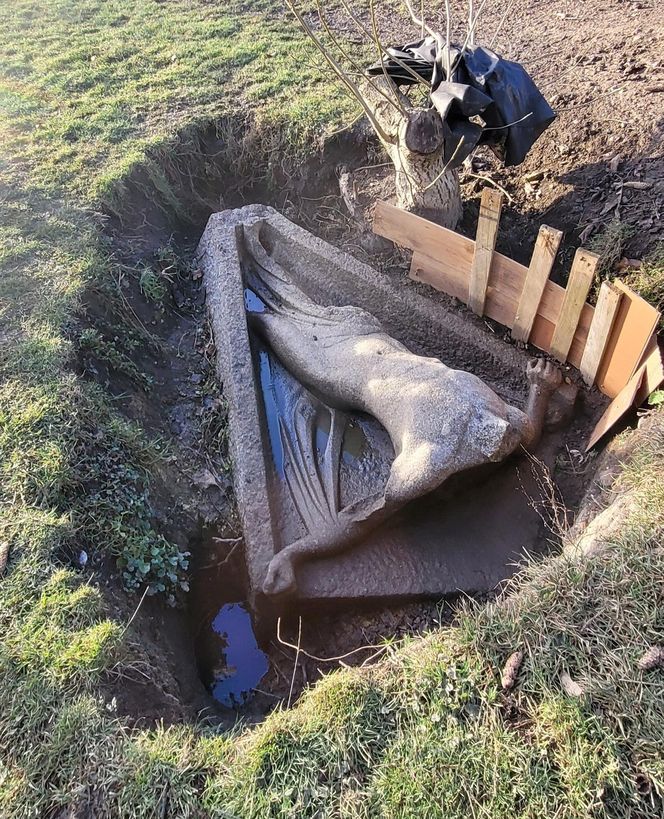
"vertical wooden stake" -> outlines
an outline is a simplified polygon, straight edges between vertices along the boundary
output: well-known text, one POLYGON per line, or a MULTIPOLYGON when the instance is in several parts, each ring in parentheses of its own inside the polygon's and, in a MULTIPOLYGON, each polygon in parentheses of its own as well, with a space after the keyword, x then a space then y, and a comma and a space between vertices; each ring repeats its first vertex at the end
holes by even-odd
POLYGON ((586 298, 592 284, 597 264, 599 259, 597 255, 580 247, 575 254, 559 316, 555 327, 549 352, 561 363, 565 363, 571 345, 586 298))
POLYGON ((536 316, 538 308, 556 256, 563 235, 560 230, 543 225, 539 231, 526 278, 516 311, 514 326, 511 335, 516 340, 527 342, 536 316))
POLYGON ((490 269, 495 246, 502 205, 502 195, 499 191, 486 187, 482 192, 474 255, 470 273, 468 305, 479 316, 483 316, 490 269))
POLYGON ((614 323, 622 296, 622 292, 611 284, 606 281, 602 283, 579 369, 585 381, 589 386, 593 385, 614 323))

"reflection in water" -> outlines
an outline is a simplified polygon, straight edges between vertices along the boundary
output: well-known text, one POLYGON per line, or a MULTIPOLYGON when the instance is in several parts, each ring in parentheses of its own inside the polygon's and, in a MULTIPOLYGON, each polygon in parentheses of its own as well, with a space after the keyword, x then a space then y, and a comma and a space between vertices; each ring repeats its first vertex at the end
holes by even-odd
POLYGON ((238 707, 246 703, 252 692, 268 670, 268 661, 266 655, 259 648, 253 631, 250 613, 241 603, 225 604, 220 610, 212 622, 212 629, 220 637, 224 644, 223 652, 224 666, 216 671, 211 688, 211 692, 215 699, 227 707, 238 707))
MULTIPOLYGON (((280 431, 280 422, 290 434, 293 428, 293 409, 297 393, 304 389, 284 370, 265 346, 260 341, 257 345, 259 375, 264 404, 268 433, 275 469, 280 477, 285 477, 284 453, 280 431)), ((347 423, 344 433, 340 456, 345 464, 352 465, 363 458, 368 448, 368 442, 361 425, 351 418, 347 423)), ((331 423, 330 410, 316 401, 320 408, 316 414, 313 444, 318 456, 322 458, 329 435, 331 423)), ((252 288, 244 287, 244 300, 247 313, 264 313, 269 309, 262 298, 252 288)))
POLYGON ((249 288, 245 288, 244 293, 244 297, 245 307, 248 313, 262 313, 266 312, 266 306, 262 299, 252 290, 249 288))
MULTIPOLYGON (((359 424, 352 419, 347 422, 345 427, 341 450, 341 457, 344 463, 351 465, 362 459, 367 449, 368 443, 364 432, 359 424)), ((331 414, 326 408, 318 412, 316 419, 314 444, 319 458, 323 457, 331 426, 331 414)))
POLYGON ((279 427, 279 418, 284 416, 280 406, 282 397, 281 392, 282 388, 279 381, 275 378, 271 364, 270 356, 266 349, 261 349, 258 354, 261 389, 263 394, 269 439, 275 467, 279 476, 284 477, 284 456, 279 427))

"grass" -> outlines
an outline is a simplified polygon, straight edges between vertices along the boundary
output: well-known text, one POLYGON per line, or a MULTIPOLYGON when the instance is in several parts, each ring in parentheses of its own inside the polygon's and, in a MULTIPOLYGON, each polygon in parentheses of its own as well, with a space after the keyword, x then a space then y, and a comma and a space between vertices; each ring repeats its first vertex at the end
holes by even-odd
MULTIPOLYGON (((74 374, 72 365, 82 349, 144 390, 151 387, 131 356, 136 327, 81 327, 75 318, 85 291, 112 301, 119 264, 104 238, 99 211, 120 206, 129 175, 141 169, 152 196, 166 212, 182 208, 165 167, 201 128, 228 118, 251 121, 256 134, 299 155, 321 129, 348 114, 348 107, 319 75, 313 56, 296 31, 269 3, 248 8, 189 0, 43 0, 15 0, 0 7, 0 368, 0 541, 10 543, 9 564, 0 586, 0 814, 6 819, 63 815, 215 817, 504 817, 661 816, 664 790, 662 672, 641 673, 635 662, 647 647, 662 641, 661 605, 663 476, 661 415, 623 478, 638 501, 620 536, 598 557, 562 557, 527 569, 509 600, 462 613, 458 627, 406 644, 373 669, 331 674, 290 712, 276 712, 260 727, 228 736, 190 726, 133 730, 116 715, 111 694, 133 662, 125 624, 110 616, 104 589, 73 567, 82 549, 100 560, 111 555, 140 572, 155 557, 155 584, 167 565, 182 569, 183 553, 160 534, 151 508, 150 476, 164 455, 139 427, 121 420, 102 391, 74 374), (509 696, 499 690, 499 669, 516 647, 527 653, 517 687, 509 696), (579 700, 565 695, 559 680, 564 670, 586 691, 579 700)), ((146 299, 159 303, 164 270, 138 266, 136 274, 146 299)))
MULTIPOLYGON (((640 268, 629 273, 625 278, 625 282, 660 311, 664 313, 664 242, 659 242, 652 252, 643 261, 640 268)), ((660 319, 660 329, 664 329, 664 321, 660 319)))

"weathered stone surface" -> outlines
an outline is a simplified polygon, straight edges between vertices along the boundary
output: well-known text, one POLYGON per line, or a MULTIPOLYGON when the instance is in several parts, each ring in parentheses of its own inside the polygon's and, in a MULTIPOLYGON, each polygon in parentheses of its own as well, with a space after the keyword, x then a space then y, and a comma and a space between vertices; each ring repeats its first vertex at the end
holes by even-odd
POLYGON ((515 392, 499 397, 477 375, 452 369, 431 356, 444 351, 446 360, 484 375, 489 369, 506 384, 525 384, 523 356, 470 327, 411 288, 398 288, 386 277, 306 233, 268 207, 252 206, 212 216, 200 246, 211 318, 218 349, 219 372, 229 404, 236 491, 243 522, 251 587, 259 595, 275 555, 302 541, 315 540, 328 555, 301 564, 296 575, 300 600, 409 597, 488 589, 509 574, 508 564, 536 539, 540 521, 522 487, 535 491, 528 464, 510 463, 488 478, 477 477, 469 488, 448 499, 432 495, 396 511, 407 502, 434 489, 455 473, 505 458, 523 438, 527 417, 511 405, 518 399, 515 392), (361 428, 375 459, 368 470, 363 455, 355 465, 367 480, 353 482, 351 469, 342 467, 344 435, 349 425, 361 428), (259 297, 251 309, 251 320, 280 362, 271 358, 250 333, 244 302, 259 297), (270 416, 269 395, 281 378, 279 420, 270 416), (344 536, 356 545, 344 554, 334 554, 344 536), (307 446, 321 433, 321 418, 327 419, 321 447, 307 446), (283 363, 305 386, 298 385, 283 367, 283 363))

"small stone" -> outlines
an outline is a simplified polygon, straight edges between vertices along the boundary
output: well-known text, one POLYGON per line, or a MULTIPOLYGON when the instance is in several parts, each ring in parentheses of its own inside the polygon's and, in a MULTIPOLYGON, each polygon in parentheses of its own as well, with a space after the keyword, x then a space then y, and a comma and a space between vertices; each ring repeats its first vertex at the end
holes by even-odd
POLYGON ((651 189, 653 184, 649 182, 639 181, 628 181, 623 183, 623 187, 625 188, 642 191, 651 189))
POLYGON ((524 657, 524 653, 521 649, 512 653, 504 666, 501 678, 501 683, 503 690, 509 690, 514 686, 524 657))
POLYGON ((569 696, 575 698, 580 698, 584 696, 585 692, 581 685, 572 679, 570 675, 566 672, 563 672, 560 677, 560 681, 564 692, 569 696))
POLYGON ((654 646, 649 649, 640 659, 637 664, 638 668, 643 671, 649 671, 660 667, 664 667, 664 647, 660 646, 654 646))
POLYGON ((213 486, 219 486, 218 482, 215 476, 207 468, 201 468, 193 477, 193 483, 201 489, 207 489, 213 486))

